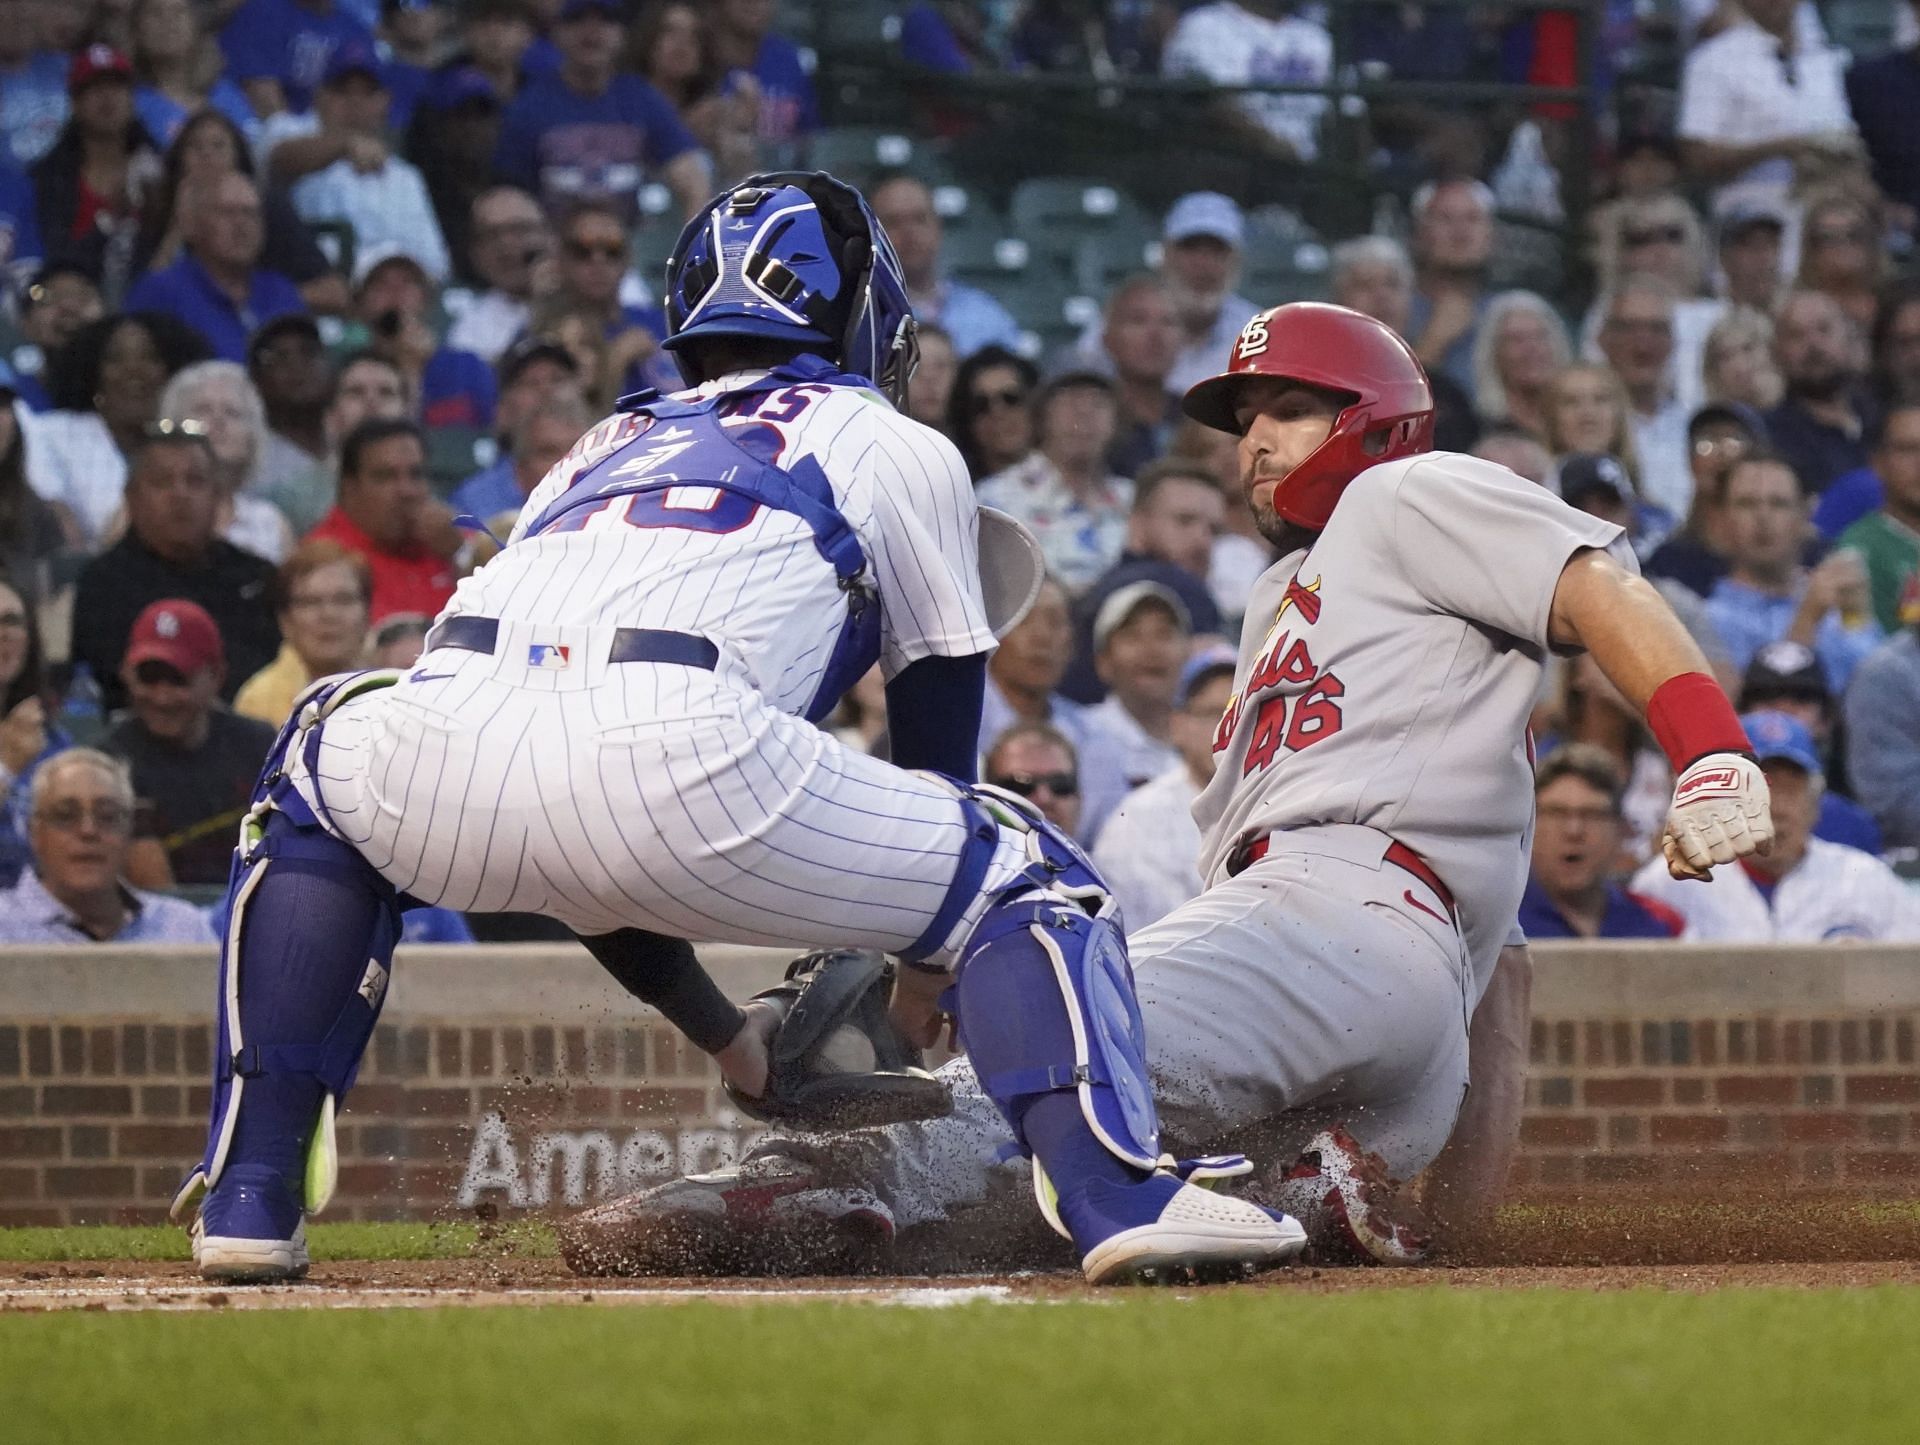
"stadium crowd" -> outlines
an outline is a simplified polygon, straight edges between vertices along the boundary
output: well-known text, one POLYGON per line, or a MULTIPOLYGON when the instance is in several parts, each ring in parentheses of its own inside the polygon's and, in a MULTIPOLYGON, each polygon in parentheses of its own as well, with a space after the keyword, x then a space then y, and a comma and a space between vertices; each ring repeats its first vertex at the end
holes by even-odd
MULTIPOLYGON (((624 391, 675 384, 653 283, 634 263, 720 185, 768 164, 804 163, 824 130, 813 55, 784 34, 769 0, 11 0, 0 57, 0 891, 0 941, 202 940, 232 839, 266 748, 310 679, 356 666, 410 666, 459 578, 484 562, 539 479, 624 391)), ((1593 668, 1565 658, 1536 712, 1538 822, 1522 923, 1533 937, 1920 938, 1920 898, 1890 867, 1920 854, 1920 281, 1901 275, 1920 222, 1920 0, 1890 0, 1888 52, 1847 55, 1808 0, 1681 0, 1664 18, 1686 50, 1670 116, 1630 115, 1613 83, 1649 7, 1606 5, 1596 92, 1599 200, 1587 217, 1589 287, 1549 296, 1494 284, 1505 221, 1556 217, 1567 107, 1540 103, 1462 145, 1406 146, 1405 227, 1331 238, 1323 293, 1401 330, 1433 373, 1443 447, 1476 452, 1619 524, 1738 702, 1775 797, 1776 849, 1701 886, 1668 881, 1656 845, 1671 782, 1663 755, 1593 668)), ((1113 283, 1074 338, 1039 337, 978 277, 951 274, 941 185, 908 165, 860 176, 900 255, 923 326, 910 410, 954 441, 985 502, 1017 515, 1038 537, 1052 576, 990 663, 982 769, 1091 843, 1138 927, 1199 891, 1191 800, 1208 779, 1250 583, 1272 560, 1239 491, 1233 440, 1182 417, 1180 392, 1220 367, 1243 322, 1274 299, 1241 285, 1255 198, 1194 190, 1163 209, 1139 269, 1113 283)), ((896 7, 897 63, 947 74, 1026 72, 1334 87, 1337 51, 1375 78, 1570 83, 1578 75, 1571 12, 1165 0, 928 0, 896 7)), ((1214 111, 1224 131, 1279 171, 1314 163, 1334 113, 1329 94, 1232 90, 1214 111)), ((885 748, 882 690, 870 678, 831 723, 853 746, 885 748)), ((498 936, 489 920, 419 910, 410 940, 498 936)), ((1422 124, 1379 104, 1382 155, 1422 124)))

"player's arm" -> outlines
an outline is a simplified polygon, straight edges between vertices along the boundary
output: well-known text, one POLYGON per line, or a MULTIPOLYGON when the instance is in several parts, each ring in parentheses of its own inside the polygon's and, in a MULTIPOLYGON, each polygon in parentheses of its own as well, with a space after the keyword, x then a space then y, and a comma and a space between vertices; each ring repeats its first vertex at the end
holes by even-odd
POLYGON ((890 760, 904 769, 936 771, 965 782, 975 781, 979 744, 979 730, 985 686, 987 653, 956 657, 929 655, 912 663, 885 684, 890 760))
POLYGON ((1676 775, 1675 795, 1661 842, 1669 868, 1675 878, 1706 878, 1712 866, 1768 849, 1773 835, 1767 784, 1751 756, 1749 740, 1698 646, 1653 586, 1597 549, 1578 550, 1562 570, 1552 601, 1548 637, 1556 647, 1583 648, 1641 715, 1670 760, 1676 775))

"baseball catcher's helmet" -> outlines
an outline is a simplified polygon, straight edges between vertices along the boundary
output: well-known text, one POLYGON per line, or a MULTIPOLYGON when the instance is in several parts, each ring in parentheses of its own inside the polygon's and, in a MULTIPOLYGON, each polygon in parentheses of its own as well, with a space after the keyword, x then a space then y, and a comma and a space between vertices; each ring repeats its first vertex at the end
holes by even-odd
MULTIPOLYGON (((754 175, 714 199, 684 229, 666 269, 667 350, 675 350, 702 337, 739 336, 788 341, 874 383, 900 405, 918 356, 915 326, 900 265, 879 222, 858 191, 823 172, 782 172, 754 175)), ((690 384, 698 379, 685 359, 675 358, 690 384)))
POLYGON ((1233 410, 1249 380, 1282 377, 1349 397, 1326 441, 1295 467, 1275 489, 1272 503, 1282 519, 1316 531, 1325 527, 1344 488, 1359 472, 1376 463, 1433 449, 1434 401, 1425 370, 1407 343, 1387 325, 1353 310, 1331 304, 1300 302, 1276 307, 1252 317, 1238 337, 1226 372, 1196 384, 1183 397, 1185 413, 1217 430, 1241 433, 1233 410))

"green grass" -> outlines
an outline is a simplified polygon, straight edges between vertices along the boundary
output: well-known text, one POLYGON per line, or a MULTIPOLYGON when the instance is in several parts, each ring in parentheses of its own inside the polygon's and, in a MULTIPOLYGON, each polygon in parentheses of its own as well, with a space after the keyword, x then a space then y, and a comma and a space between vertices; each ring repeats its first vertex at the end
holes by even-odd
MULTIPOLYGON (((185 1261, 190 1255, 185 1231, 166 1225, 133 1227, 93 1226, 0 1229, 0 1262, 53 1262, 123 1260, 140 1262, 185 1261)), ((479 1227, 471 1224, 341 1222, 310 1225, 309 1240, 312 1256, 319 1261, 350 1260, 376 1261, 468 1258, 480 1244, 479 1227)), ((550 1257, 558 1253, 549 1227, 531 1221, 503 1227, 488 1244, 489 1252, 520 1257, 550 1257)))
POLYGON ((1195 1297, 1120 1292, 1089 1302, 922 1310, 832 1303, 114 1315, 82 1313, 0 1316, 0 1435, 34 1445, 261 1440, 478 1445, 553 1441, 928 1442, 1353 1442, 1357 1445, 1605 1445, 1912 1441, 1920 1436, 1920 1393, 1913 1390, 1911 1341, 1920 1336, 1920 1290, 1883 1287, 1850 1291, 1726 1290, 1708 1293, 1392 1289, 1328 1295, 1222 1290, 1195 1297))

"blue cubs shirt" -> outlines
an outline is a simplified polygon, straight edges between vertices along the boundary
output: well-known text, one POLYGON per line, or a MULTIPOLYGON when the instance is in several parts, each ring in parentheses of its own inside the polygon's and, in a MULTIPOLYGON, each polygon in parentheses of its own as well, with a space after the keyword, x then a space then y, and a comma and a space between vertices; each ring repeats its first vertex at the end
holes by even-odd
MULTIPOLYGON (((1607 884, 1607 904, 1597 937, 1623 939, 1674 939, 1682 933, 1686 922, 1664 903, 1630 891, 1616 883, 1607 884)), ((1535 878, 1530 877, 1518 910, 1518 922, 1529 939, 1580 937, 1535 878)))
POLYGON ((291 110, 306 112, 333 52, 342 44, 353 40, 372 47, 374 38, 369 28, 336 3, 322 13, 290 0, 247 0, 222 30, 219 43, 227 61, 227 74, 239 84, 254 79, 277 79, 291 110))
POLYGON ((797 46, 783 37, 769 33, 764 39, 750 72, 758 85, 761 98, 756 132, 763 141, 786 142, 816 130, 819 125, 818 106, 812 82, 797 46))
POLYGON ((530 78, 504 116, 495 159, 496 179, 537 193, 548 206, 586 196, 617 198, 629 204, 648 173, 699 147, 668 100, 646 82, 633 75, 618 75, 599 96, 583 96, 569 89, 556 73, 530 78))
POLYGON ((256 270, 252 273, 246 304, 237 306, 188 252, 175 264, 142 277, 128 292, 124 304, 128 311, 153 310, 170 314, 198 331, 219 358, 246 365, 249 339, 262 324, 279 315, 306 312, 307 308, 294 282, 276 272, 256 270))

